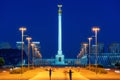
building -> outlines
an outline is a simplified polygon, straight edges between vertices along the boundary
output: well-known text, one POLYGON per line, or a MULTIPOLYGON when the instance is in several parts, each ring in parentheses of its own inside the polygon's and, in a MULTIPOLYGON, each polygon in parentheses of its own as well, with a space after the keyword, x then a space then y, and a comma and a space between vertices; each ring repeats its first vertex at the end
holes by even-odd
MULTIPOLYGON (((98 43, 98 47, 97 48, 98 48, 97 52, 100 53, 104 53, 104 44, 100 43, 98 43)), ((91 48, 91 53, 96 53, 96 49, 96 45, 92 45, 91 48)))
POLYGON ((7 42, 3 42, 1 43, 0 44, 0 49, 10 49, 11 47, 11 45, 7 42))
MULTIPOLYGON (((21 41, 17 41, 16 44, 17 49, 21 50, 22 48, 22 42, 21 41)), ((28 48, 27 45, 24 44, 24 50, 26 55, 29 55, 27 54, 28 52, 27 53, 28 48)))
MULTIPOLYGON (((102 54, 98 54, 98 64, 99 64, 105 67, 115 67, 116 62, 117 63, 120 63, 120 53, 100 53, 102 54)), ((90 62, 91 64, 95 64, 96 56, 95 54, 90 54, 90 62)))
POLYGON ((111 43, 113 44, 109 45, 108 50, 108 52, 113 53, 120 53, 120 43, 111 43))
MULTIPOLYGON (((13 66, 22 64, 21 63, 21 50, 17 49, 0 49, 0 57, 4 58, 5 62, 5 65, 12 65, 13 66)), ((23 57, 24 61, 24 65, 26 62, 25 61, 27 60, 24 60, 28 58, 27 57, 24 51, 23 57)))

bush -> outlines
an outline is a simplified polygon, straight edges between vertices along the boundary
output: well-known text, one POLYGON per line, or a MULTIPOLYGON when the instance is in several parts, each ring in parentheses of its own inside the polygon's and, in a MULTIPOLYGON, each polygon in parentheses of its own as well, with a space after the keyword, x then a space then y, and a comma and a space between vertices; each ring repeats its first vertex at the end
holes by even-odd
POLYGON ((92 65, 93 66, 88 67, 90 66, 87 66, 86 69, 94 72, 102 74, 106 74, 108 72, 103 69, 105 68, 99 68, 98 66, 96 70, 96 66, 92 65))
POLYGON ((0 66, 3 66, 5 63, 4 58, 0 57, 0 66))
MULTIPOLYGON (((103 68, 103 66, 99 64, 97 64, 97 66, 98 68, 103 68)), ((96 67, 96 64, 92 64, 90 65, 91 67, 96 67)), ((88 65, 89 66, 89 65, 88 65)))
POLYGON ((102 68, 100 68, 99 71, 99 73, 106 74, 108 72, 102 68))
POLYGON ((120 69, 120 63, 118 61, 115 65, 117 68, 118 69, 120 69))
POLYGON ((20 74, 26 72, 28 69, 24 67, 22 68, 24 69, 19 68, 15 68, 10 70, 10 74, 20 74))

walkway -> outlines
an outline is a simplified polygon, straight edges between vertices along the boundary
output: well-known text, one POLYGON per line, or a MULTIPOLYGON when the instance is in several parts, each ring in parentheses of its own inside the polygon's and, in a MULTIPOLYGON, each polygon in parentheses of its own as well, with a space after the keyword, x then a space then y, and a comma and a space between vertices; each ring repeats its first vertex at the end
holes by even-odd
MULTIPOLYGON (((53 71, 52 72, 51 80, 69 80, 69 76, 68 72, 65 72, 65 70, 58 69, 53 71)), ((39 72, 36 76, 28 80, 50 80, 49 76, 49 72, 47 71, 42 71, 44 72, 39 72)), ((86 78, 84 76, 80 75, 81 74, 75 71, 73 71, 72 76, 73 79, 71 80, 90 80, 86 78)))

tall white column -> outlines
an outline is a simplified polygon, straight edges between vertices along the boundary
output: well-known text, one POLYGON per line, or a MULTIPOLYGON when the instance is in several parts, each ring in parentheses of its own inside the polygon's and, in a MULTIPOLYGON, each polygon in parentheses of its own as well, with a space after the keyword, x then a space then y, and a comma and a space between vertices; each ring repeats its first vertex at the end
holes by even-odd
POLYGON ((58 52, 56 56, 56 62, 54 62, 58 65, 64 65, 65 64, 64 61, 64 55, 62 53, 62 8, 61 10, 62 6, 63 5, 58 5, 58 9, 59 7, 58 12, 58 52))
POLYGON ((62 10, 61 9, 62 5, 58 5, 59 10, 58 11, 58 54, 61 55, 62 53, 62 10))

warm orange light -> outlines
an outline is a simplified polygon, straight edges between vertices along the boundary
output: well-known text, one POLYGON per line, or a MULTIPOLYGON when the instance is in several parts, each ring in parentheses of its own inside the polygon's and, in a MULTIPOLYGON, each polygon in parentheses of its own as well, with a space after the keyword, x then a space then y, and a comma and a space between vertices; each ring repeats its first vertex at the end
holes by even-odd
POLYGON ((91 41, 92 39, 92 37, 89 37, 88 40, 91 41))
POLYGON ((34 47, 35 51, 39 50, 36 48, 35 48, 34 47))
POLYGON ((28 30, 24 27, 19 28, 20 31, 24 31, 28 30))
POLYGON ((27 37, 26 40, 30 41, 32 38, 31 37, 27 37))
POLYGON ((86 48, 88 44, 86 43, 83 44, 86 48))
POLYGON ((98 27, 93 27, 92 30, 93 31, 97 32, 98 31, 101 29, 98 27))
POLYGON ((31 46, 34 47, 36 45, 33 43, 31 43, 31 46))

